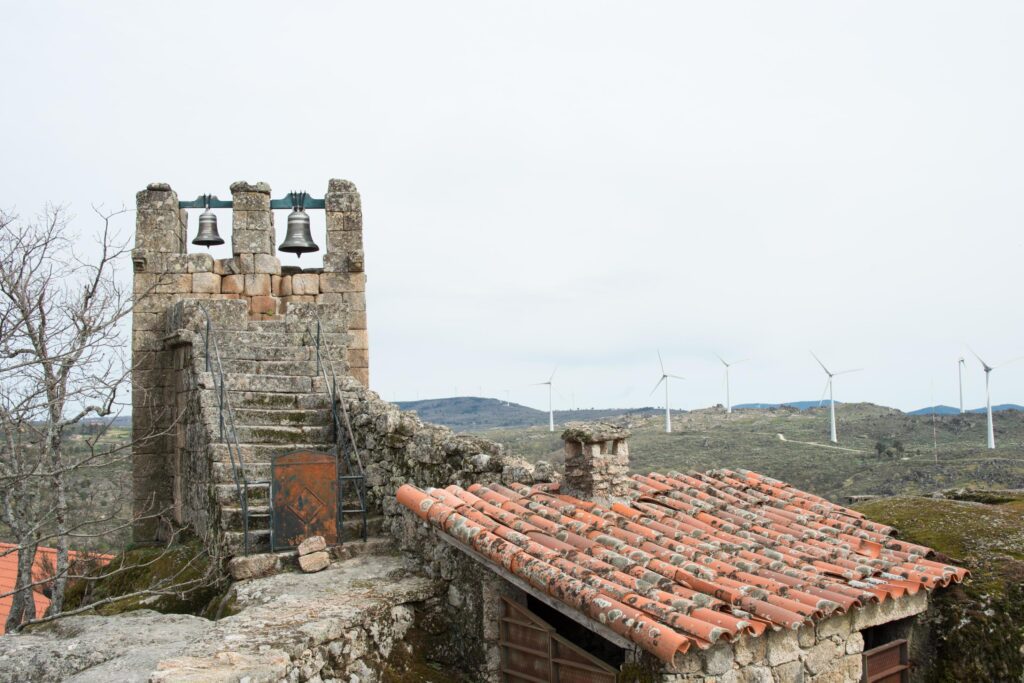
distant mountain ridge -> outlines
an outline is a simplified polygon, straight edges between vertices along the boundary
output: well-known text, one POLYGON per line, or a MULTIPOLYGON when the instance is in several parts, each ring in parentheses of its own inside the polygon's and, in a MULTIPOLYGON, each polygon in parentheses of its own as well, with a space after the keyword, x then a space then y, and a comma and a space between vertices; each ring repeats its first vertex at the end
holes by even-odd
MULTIPOLYGON (((783 407, 794 408, 801 410, 805 410, 827 405, 827 401, 794 401, 783 403, 749 403, 734 405, 732 409, 775 409, 783 407)), ((836 405, 842 405, 837 400, 836 405)))
MULTIPOLYGON (((959 408, 945 405, 935 405, 908 412, 907 415, 929 415, 933 414, 940 415, 951 415, 960 413, 959 408)), ((1024 406, 1017 404, 1001 404, 992 406, 992 412, 1015 411, 1024 412, 1024 406)), ((977 414, 982 414, 986 412, 986 407, 969 409, 965 412, 977 414)))
MULTIPOLYGON (((548 424, 548 412, 513 403, 491 398, 470 397, 445 398, 394 402, 400 409, 414 411, 425 421, 443 425, 457 431, 476 431, 494 428, 541 426, 548 424)), ((554 416, 556 425, 575 420, 588 421, 603 419, 627 414, 648 415, 660 412, 658 408, 645 407, 633 409, 602 409, 556 410, 554 416)))

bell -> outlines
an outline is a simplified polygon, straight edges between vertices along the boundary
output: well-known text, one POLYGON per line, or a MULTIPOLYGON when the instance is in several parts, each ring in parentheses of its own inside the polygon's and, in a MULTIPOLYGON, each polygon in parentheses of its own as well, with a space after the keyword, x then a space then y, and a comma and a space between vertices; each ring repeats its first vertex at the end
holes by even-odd
POLYGON ((318 245, 312 240, 310 226, 310 219, 301 206, 292 211, 288 217, 286 237, 279 247, 279 251, 294 253, 300 257, 304 253, 319 251, 318 245))
POLYGON ((199 245, 207 247, 224 244, 224 240, 219 235, 217 228, 217 216, 208 208, 199 216, 199 230, 192 244, 199 245))

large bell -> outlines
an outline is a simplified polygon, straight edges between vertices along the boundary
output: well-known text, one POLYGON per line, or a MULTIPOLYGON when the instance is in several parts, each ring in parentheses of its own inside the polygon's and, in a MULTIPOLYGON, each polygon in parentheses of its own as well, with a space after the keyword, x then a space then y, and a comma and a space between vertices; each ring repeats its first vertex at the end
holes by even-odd
POLYGON ((310 219, 301 206, 292 211, 288 217, 286 237, 278 248, 280 251, 294 253, 300 257, 304 253, 319 251, 319 247, 311 238, 310 219))
POLYGON ((217 217, 210 209, 206 209, 199 217, 199 227, 197 235, 191 244, 209 247, 224 244, 224 239, 219 236, 217 225, 217 217))

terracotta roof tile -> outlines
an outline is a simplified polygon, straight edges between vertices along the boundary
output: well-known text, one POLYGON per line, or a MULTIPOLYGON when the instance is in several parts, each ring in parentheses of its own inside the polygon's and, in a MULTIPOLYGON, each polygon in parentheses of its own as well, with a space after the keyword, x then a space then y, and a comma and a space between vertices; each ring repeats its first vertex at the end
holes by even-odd
POLYGON ((483 557, 668 662, 692 646, 705 648, 720 640, 731 640, 743 632, 759 635, 768 629, 795 628, 869 603, 888 600, 964 580, 967 570, 928 560, 931 549, 895 539, 893 528, 870 521, 858 512, 752 471, 717 470, 705 473, 633 475, 630 500, 606 507, 560 494, 557 485, 479 485, 421 490, 407 484, 398 490, 398 501, 460 543, 465 551, 483 557))
MULTIPOLYGON (((15 587, 17 575, 17 544, 0 543, 0 595, 10 593, 15 587)), ((56 549, 42 546, 37 548, 35 562, 33 566, 33 581, 43 581, 51 577, 50 572, 56 564, 56 549)), ((5 625, 12 603, 13 596, 0 597, 0 634, 5 633, 5 625)), ((51 601, 41 592, 41 585, 33 589, 37 615, 42 615, 49 606, 51 601)), ((109 555, 92 555, 105 563, 110 561, 113 556, 109 555)), ((69 555, 71 560, 78 558, 82 553, 70 550, 69 555)))

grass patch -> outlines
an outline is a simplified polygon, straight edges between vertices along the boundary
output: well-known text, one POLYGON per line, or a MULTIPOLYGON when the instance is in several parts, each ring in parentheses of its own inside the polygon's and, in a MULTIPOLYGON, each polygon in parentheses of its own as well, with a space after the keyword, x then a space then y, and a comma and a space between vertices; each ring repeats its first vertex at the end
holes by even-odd
POLYGON ((926 680, 939 682, 1019 680, 1024 669, 1024 518, 1021 514, 1024 498, 1000 493, 999 497, 1012 499, 996 504, 905 496, 868 501, 856 507, 870 518, 895 527, 906 540, 930 546, 944 556, 970 569, 973 577, 964 584, 935 592, 926 619, 931 621, 936 640, 935 658, 926 674, 926 680))
POLYGON ((211 568, 209 557, 197 539, 171 547, 141 547, 130 549, 119 555, 108 565, 98 570, 96 579, 79 579, 70 584, 66 596, 66 605, 68 610, 145 590, 166 590, 167 594, 136 596, 97 606, 96 612, 105 616, 141 609, 150 609, 164 613, 212 616, 211 611, 216 610, 227 583, 215 568, 211 568), (212 581, 203 579, 212 575, 212 581))

